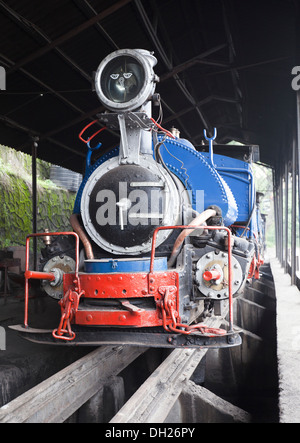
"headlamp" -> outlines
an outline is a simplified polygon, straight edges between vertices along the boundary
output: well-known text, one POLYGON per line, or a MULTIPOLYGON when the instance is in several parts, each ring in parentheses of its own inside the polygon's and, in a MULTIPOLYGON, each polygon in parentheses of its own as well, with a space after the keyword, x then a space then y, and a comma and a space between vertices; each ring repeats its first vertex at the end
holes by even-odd
POLYGON ((133 50, 127 49, 116 51, 107 56, 100 64, 95 77, 95 86, 98 97, 104 106, 113 111, 119 112, 137 110, 153 96, 157 79, 153 69, 157 62, 156 58, 148 51, 137 49, 133 50))

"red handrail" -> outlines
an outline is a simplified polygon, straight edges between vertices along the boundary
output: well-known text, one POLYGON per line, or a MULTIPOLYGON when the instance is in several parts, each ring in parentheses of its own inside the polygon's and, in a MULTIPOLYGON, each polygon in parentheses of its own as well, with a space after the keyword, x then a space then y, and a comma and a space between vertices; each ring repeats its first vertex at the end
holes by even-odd
POLYGON ((228 295, 229 303, 229 329, 231 333, 233 330, 233 307, 232 284, 233 277, 232 266, 232 262, 231 239, 231 232, 229 228, 222 226, 199 226, 181 225, 179 226, 165 226, 156 228, 153 234, 150 264, 150 270, 149 275, 153 273, 154 266, 155 252, 155 248, 157 235, 160 230, 186 229, 191 229, 220 230, 225 230, 228 235, 228 287, 229 297, 228 295))
POLYGON ((37 279, 54 280, 54 273, 38 272, 29 270, 29 263, 30 243, 30 239, 34 237, 44 237, 45 235, 50 236, 69 235, 74 236, 76 241, 75 250, 75 280, 77 280, 76 286, 80 287, 79 274, 79 236, 74 232, 53 232, 49 233, 37 233, 29 234, 26 238, 25 266, 25 302, 24 323, 24 327, 28 328, 28 312, 29 290, 29 278, 37 279))
POLYGON ((87 139, 84 139, 82 136, 85 131, 91 126, 97 122, 98 122, 98 120, 94 120, 83 128, 83 129, 80 133, 78 137, 82 141, 86 144, 90 142, 96 135, 107 129, 108 128, 104 127, 95 132, 94 134, 87 139))

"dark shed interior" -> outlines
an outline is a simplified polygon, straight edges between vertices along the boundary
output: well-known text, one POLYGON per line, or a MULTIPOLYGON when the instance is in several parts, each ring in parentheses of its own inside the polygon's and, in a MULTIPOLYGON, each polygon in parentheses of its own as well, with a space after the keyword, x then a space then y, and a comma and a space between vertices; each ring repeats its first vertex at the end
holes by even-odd
MULTIPOLYGON (((291 70, 296 64, 296 23, 298 8, 297 2, 285 0, 244 1, 234 0, 153 0, 149 1, 135 0, 52 0, 48 2, 7 0, 0 2, 1 41, 0 64, 6 69, 7 79, 6 91, 1 91, 0 110, 0 142, 26 152, 31 153, 31 135, 39 136, 38 158, 81 172, 85 148, 78 138, 79 131, 103 109, 92 89, 93 73, 103 58, 115 49, 139 47, 153 51, 158 60, 156 71, 160 78, 157 90, 163 99, 164 125, 178 127, 183 137, 190 139, 195 145, 201 145, 204 128, 218 127, 218 143, 225 143, 233 139, 246 143, 260 145, 262 162, 274 167, 289 133, 293 119, 295 94, 291 87, 291 70)), ((113 146, 118 140, 114 134, 102 133, 104 149, 113 146)))

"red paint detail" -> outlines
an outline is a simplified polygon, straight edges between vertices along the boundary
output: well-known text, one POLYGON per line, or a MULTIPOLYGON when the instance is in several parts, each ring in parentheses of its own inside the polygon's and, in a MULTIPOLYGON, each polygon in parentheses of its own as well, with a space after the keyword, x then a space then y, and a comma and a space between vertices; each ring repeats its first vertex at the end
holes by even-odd
MULTIPOLYGON (((84 297, 87 301, 90 299, 98 300, 105 299, 118 300, 120 303, 120 310, 116 307, 112 308, 99 307, 96 309, 89 307, 87 310, 80 305, 73 318, 73 324, 83 325, 106 326, 146 327, 163 326, 163 321, 162 314, 160 306, 163 299, 163 294, 159 292, 162 286, 174 286, 176 290, 176 296, 174 300, 174 305, 177 313, 179 309, 179 302, 177 289, 179 285, 179 275, 173 271, 157 272, 151 274, 151 285, 149 288, 148 273, 138 273, 134 274, 134 279, 132 274, 80 274, 81 289, 84 293, 84 297), (153 309, 141 309, 134 306, 131 300, 137 298, 153 298, 153 309)), ((74 287, 74 274, 64 274, 64 294, 74 287)), ((170 324, 172 320, 171 316, 166 315, 166 323, 170 324)))
POLYGON ((25 279, 40 279, 45 280, 54 281, 55 279, 54 273, 51 273, 32 271, 27 270, 25 273, 25 279))
POLYGON ((260 266, 264 264, 264 261, 258 252, 258 258, 254 255, 251 263, 249 268, 248 275, 248 279, 254 278, 259 280, 260 276, 259 272, 260 266))
MULTIPOLYGON (((177 273, 173 271, 169 272, 156 272, 150 275, 153 282, 150 287, 148 283, 148 274, 139 272, 134 274, 135 279, 132 279, 132 274, 128 273, 116 274, 80 274, 81 289, 84 289, 85 293, 85 298, 90 298, 99 299, 103 298, 114 299, 127 299, 139 297, 152 297, 158 294, 158 288, 163 285, 167 286, 175 284, 178 285, 179 277, 177 273), (121 276, 123 280, 119 280, 121 276)), ((74 274, 70 273, 63 275, 64 289, 64 294, 71 286, 73 289, 74 274)))
POLYGON ((94 120, 83 128, 79 135, 79 139, 86 144, 90 142, 96 135, 107 129, 108 128, 104 127, 97 131, 91 136, 87 139, 84 139, 82 136, 85 131, 94 124, 99 122, 98 120, 94 120))
POLYGON ((59 325, 57 329, 53 330, 52 334, 54 338, 64 340, 70 341, 75 339, 76 335, 71 328, 71 324, 78 309, 79 305, 80 298, 84 295, 84 290, 78 293, 69 289, 59 303, 61 307, 61 319, 59 325))
MULTIPOLYGON (((114 311, 91 311, 83 310, 85 311, 79 309, 76 313, 74 318, 73 323, 78 325, 103 326, 115 326, 138 327, 145 327, 162 326, 162 320, 159 316, 159 310, 155 310, 145 311, 142 313, 138 314, 120 310, 114 311), (89 320, 86 319, 88 315, 89 320)), ((171 323, 171 319, 168 319, 168 323, 171 323)))
POLYGON ((163 322, 163 326, 165 330, 169 332, 171 331, 177 333, 188 335, 192 333, 192 331, 197 331, 203 334, 207 334, 211 337, 218 335, 224 335, 228 332, 226 330, 217 328, 211 328, 201 323, 190 326, 190 325, 180 323, 180 319, 178 313, 175 309, 175 301, 177 290, 176 286, 170 286, 168 287, 161 287, 160 291, 164 298, 160 305, 162 310, 163 322), (166 320, 169 315, 172 319, 171 324, 168 324, 166 320))
MULTIPOLYGON (((181 323, 179 315, 179 275, 175 271, 153 272, 154 264, 156 238, 159 230, 184 229, 194 229, 198 226, 166 226, 158 228, 154 231, 152 245, 150 267, 150 273, 118 274, 79 274, 78 270, 79 258, 79 236, 73 232, 46 233, 48 235, 73 235, 76 239, 76 269, 74 274, 64 274, 64 297, 60 302, 62 315, 59 326, 53 333, 53 337, 65 340, 73 340, 75 335, 71 328, 71 323, 86 325, 96 325, 142 327, 158 326, 162 325, 168 331, 184 334, 190 334, 194 328, 205 333, 222 334, 224 330, 216 330, 212 331, 204 325, 199 324, 192 327, 181 323), (125 303, 123 307, 130 308, 130 301, 126 304, 126 299, 134 298, 153 297, 156 307, 152 309, 138 310, 132 309, 124 311, 113 309, 84 309, 78 304, 81 298, 90 298, 123 299, 125 303)), ((232 267, 231 238, 231 230, 225 227, 207 226, 197 227, 209 230, 225 230, 228 235, 228 260, 229 274, 228 278, 229 300, 229 328, 233 331, 232 292, 232 280, 233 276, 232 267)), ((29 241, 31 237, 45 236, 45 233, 28 235, 26 242, 25 288, 25 312, 24 325, 28 327, 28 279, 35 275, 29 271, 29 241)))
MULTIPOLYGON (((37 279, 37 274, 33 273, 36 271, 29 271, 30 245, 30 239, 34 237, 44 237, 46 233, 35 233, 27 236, 26 240, 25 259, 25 297, 24 320, 24 326, 28 328, 28 314, 29 292, 29 279, 36 277, 37 279)), ((74 232, 52 232, 47 234, 47 236, 60 236, 58 235, 74 236, 76 241, 75 248, 75 278, 77 279, 79 291, 80 289, 80 283, 78 274, 79 270, 79 236, 74 232)), ((42 280, 46 273, 42 273, 42 280)), ((50 272, 48 275, 50 279, 50 272)))
MULTIPOLYGON (((232 234, 229 228, 222 226, 198 226, 182 225, 180 226, 165 226, 156 228, 153 234, 152 246, 151 253, 150 268, 149 279, 151 275, 152 276, 154 265, 155 254, 156 240, 158 233, 161 230, 188 229, 194 229, 219 230, 223 230, 227 232, 227 236, 228 242, 227 241, 228 259, 228 276, 229 308, 229 330, 233 332, 233 299, 232 290, 233 280, 232 257, 232 234)), ((176 330, 176 332, 180 332, 180 330, 176 330)))
POLYGON ((217 280, 221 278, 221 273, 219 271, 215 270, 210 270, 212 271, 205 271, 203 274, 203 279, 206 281, 217 280))

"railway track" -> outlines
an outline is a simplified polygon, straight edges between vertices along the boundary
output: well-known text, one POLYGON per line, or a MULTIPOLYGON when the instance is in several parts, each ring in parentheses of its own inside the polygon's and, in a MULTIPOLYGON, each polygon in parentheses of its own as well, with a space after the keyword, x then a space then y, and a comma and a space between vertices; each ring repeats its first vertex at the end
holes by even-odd
MULTIPOLYGON (((254 417, 242 407, 238 407, 235 399, 231 402, 232 393, 241 390, 235 383, 248 383, 253 390, 253 380, 248 370, 267 372, 261 365, 268 363, 260 358, 260 366, 254 368, 258 353, 264 352, 265 337, 262 337, 263 326, 254 324, 250 317, 262 319, 264 328, 266 320, 273 312, 272 308, 259 305, 257 301, 264 299, 268 305, 273 305, 272 284, 269 274, 265 274, 262 281, 247 289, 246 296, 235 303, 236 317, 243 329, 243 346, 218 350, 202 348, 191 348, 167 350, 161 362, 153 363, 150 375, 132 391, 126 387, 126 370, 129 375, 128 384, 132 382, 136 373, 131 374, 129 369, 134 365, 138 366, 142 360, 151 360, 154 354, 162 351, 158 349, 149 351, 147 347, 135 346, 101 346, 0 408, 0 423, 61 423, 66 421, 73 422, 102 422, 114 424, 129 423, 139 423, 204 422, 208 421, 251 422, 254 417), (251 316, 251 308, 255 312, 251 316), (237 365, 243 360, 242 366, 237 365)), ((225 320, 220 317, 211 317, 206 324, 211 327, 220 327, 225 320)), ((269 336, 266 343, 269 350, 269 336)))
POLYGON ((98 392, 109 382, 111 378, 118 374, 140 355, 146 351, 146 348, 126 348, 122 346, 116 347, 107 347, 99 348, 75 362, 30 390, 0 408, 0 423, 61 423, 65 421, 77 410, 98 392))
MULTIPOLYGON (((115 377, 131 364, 136 359, 147 351, 147 347, 116 346, 118 347, 103 346, 90 353, 5 405, 0 410, 0 423, 63 423, 96 395, 103 395, 103 390, 115 382, 115 377)), ((162 422, 166 419, 169 412, 184 388, 184 382, 189 379, 206 353, 207 349, 179 349, 172 351, 129 400, 112 419, 111 423, 138 422, 149 423, 162 422)), ((214 317, 208 322, 208 326, 219 327, 222 322, 220 318, 214 317)))

